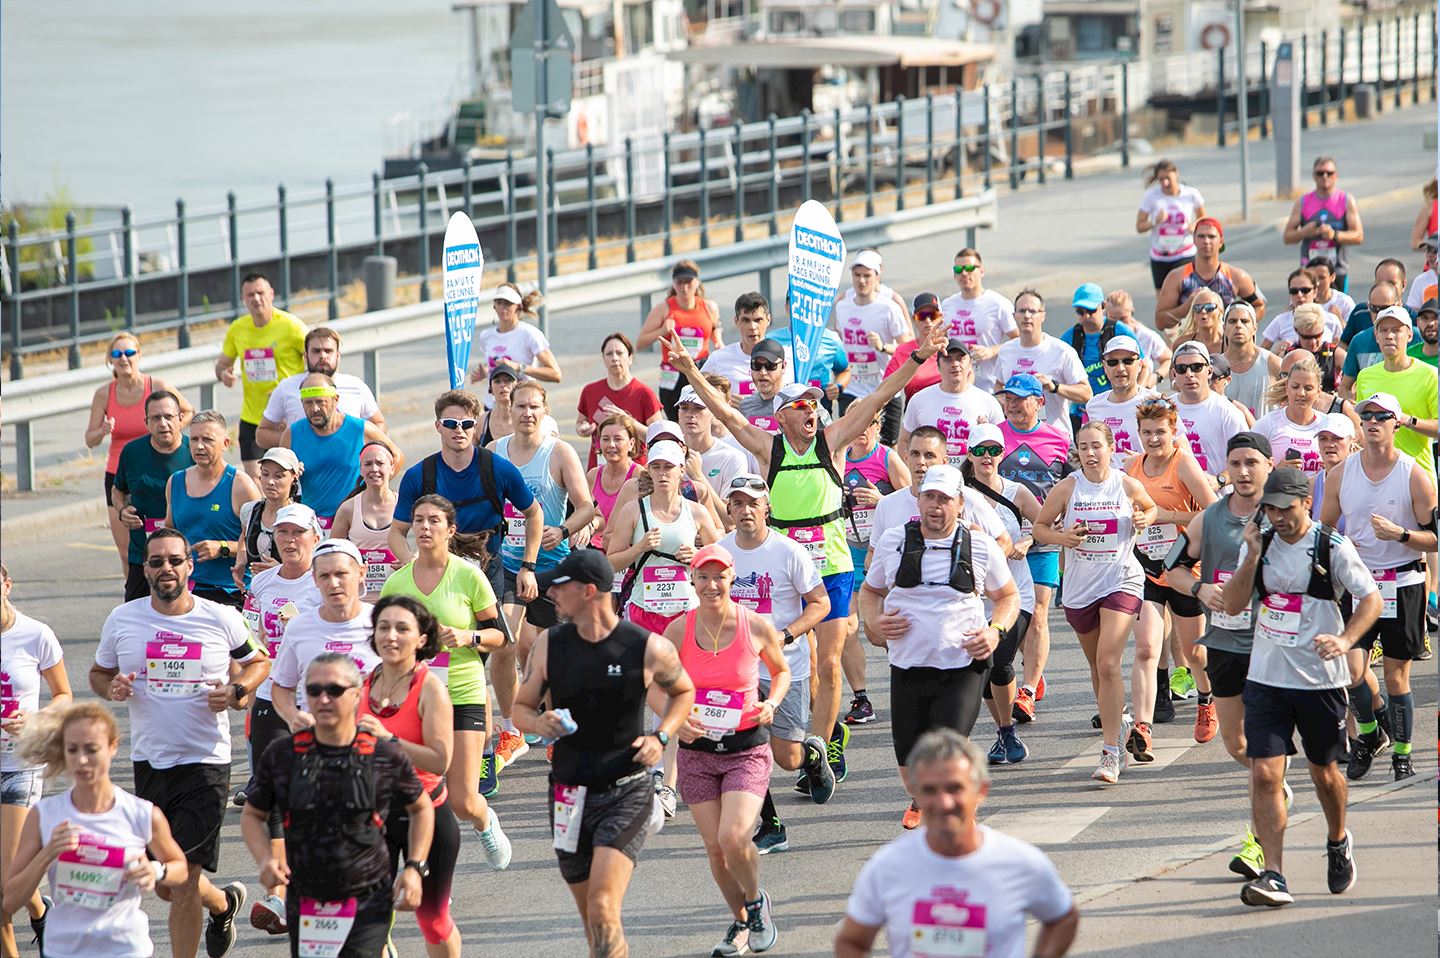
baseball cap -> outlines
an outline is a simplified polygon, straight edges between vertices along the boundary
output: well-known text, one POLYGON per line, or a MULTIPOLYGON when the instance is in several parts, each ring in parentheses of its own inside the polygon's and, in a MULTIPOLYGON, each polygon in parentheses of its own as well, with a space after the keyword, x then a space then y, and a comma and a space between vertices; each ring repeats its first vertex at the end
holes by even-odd
POLYGON ((1212 356, 1210 362, 1212 376, 1215 378, 1226 378, 1232 376, 1232 369, 1227 359, 1222 355, 1217 354, 1212 356))
POLYGON ((1427 312, 1440 313, 1440 301, 1435 298, 1430 298, 1425 301, 1417 311, 1417 314, 1427 312))
POLYGON ((508 285, 503 285, 496 288, 492 301, 496 300, 508 302, 518 306, 523 304, 522 296, 512 287, 508 285))
POLYGON ((1393 319, 1400 322, 1408 328, 1413 329, 1413 320, 1409 312, 1405 307, 1398 305, 1393 305, 1382 310, 1375 316, 1374 325, 1377 329, 1380 322, 1385 319, 1393 319))
POLYGON ((647 427, 645 440, 647 445, 654 442, 661 436, 668 436, 683 444, 684 436, 678 424, 669 420, 661 420, 652 423, 647 427))
POLYGON ((292 472, 299 473, 303 470, 297 455, 292 449, 285 447, 276 447, 268 450, 259 458, 261 462, 272 462, 292 472))
POLYGON ((329 538, 318 544, 315 549, 313 555, 315 561, 327 555, 337 554, 349 556, 359 565, 365 565, 358 547, 352 542, 346 539, 329 538))
POLYGON ((750 359, 765 359, 776 363, 783 362, 785 358, 784 349, 780 343, 770 338, 765 338, 756 343, 751 352, 750 359))
POLYGON ((1227 455, 1231 452, 1241 449, 1252 449, 1260 453, 1267 459, 1271 459, 1273 455, 1272 448, 1267 437, 1259 433, 1251 431, 1244 431, 1232 435, 1227 442, 1226 447, 1227 455))
POLYGON ((786 406, 796 401, 808 398, 818 403, 823 397, 823 391, 816 387, 805 384, 792 382, 782 386, 778 392, 775 408, 777 413, 786 406))
POLYGON ((1222 223, 1216 218, 1212 216, 1199 218, 1192 229, 1192 233, 1204 225, 1209 225, 1214 227, 1221 240, 1220 253, 1225 252, 1226 246, 1224 240, 1224 231, 1222 223))
POLYGON ((553 585, 575 582, 592 585, 608 593, 614 578, 614 570, 603 551, 593 548, 580 548, 572 551, 554 567, 536 574, 537 587, 542 593, 553 585))
POLYGON ((672 269, 672 279, 683 279, 698 278, 698 272, 694 267, 682 262, 675 265, 672 269))
POLYGON ((1348 416, 1340 413, 1327 413, 1322 420, 1322 424, 1317 433, 1329 433, 1343 439, 1353 439, 1356 435, 1354 423, 1348 416))
POLYGON ((316 514, 312 508, 306 505, 298 503, 292 503, 282 507, 277 511, 274 523, 275 527, 284 524, 292 525, 305 529, 313 529, 318 532, 320 528, 316 514))
POLYGON ((959 351, 968 356, 970 353, 970 347, 966 344, 964 340, 958 337, 949 337, 943 352, 947 354, 951 352, 959 351))
POLYGON ((1002 388, 997 392, 1002 393, 1008 393, 1021 397, 1043 397, 1044 393, 1043 387, 1035 377, 1028 373, 1020 373, 1009 377, 1002 388))
POLYGON ((1280 508, 1289 507, 1295 500, 1312 495, 1310 482, 1303 471, 1289 466, 1282 466, 1272 471, 1265 484, 1260 504, 1280 508))
POLYGON ((861 267, 867 268, 878 272, 883 267, 883 261, 880 255, 877 251, 870 249, 859 250, 852 262, 852 268, 861 267))
POLYGON ((527 378, 519 366, 508 360, 498 360, 491 368, 487 378, 492 382, 499 375, 509 376, 517 382, 523 381, 527 378))
POLYGON ((1104 296, 1102 288, 1097 283, 1084 283, 1077 288, 1072 299, 1072 306, 1089 310, 1098 309, 1103 304, 1104 296))
POLYGON ((690 404, 703 406, 704 404, 697 394, 692 386, 686 385, 681 390, 678 397, 676 405, 690 404))
POLYGON ((704 565, 717 562, 726 568, 733 568, 734 564, 733 556, 726 548, 716 542, 700 548, 694 555, 690 563, 690 569, 697 569, 704 565))
POLYGON ((990 423, 981 423, 971 426, 967 440, 968 446, 972 448, 977 445, 992 444, 998 444, 1004 446, 1003 434, 997 425, 990 423))
POLYGON ((1188 340, 1175 347, 1173 354, 1173 361, 1178 361, 1181 354, 1193 354, 1201 356, 1209 364, 1212 360, 1211 353, 1205 344, 1197 340, 1188 340))
POLYGON ((1434 231, 1425 236, 1420 245, 1420 248, 1436 249, 1440 239, 1434 231))
POLYGON ((941 309, 940 301, 936 294, 929 292, 923 292, 916 295, 912 302, 912 314, 918 314, 924 311, 932 310, 939 313, 941 309))
POLYGON ((1141 349, 1138 343, 1133 337, 1126 335, 1117 335, 1110 339, 1103 351, 1103 355, 1108 355, 1113 352, 1133 352, 1137 357, 1141 355, 1141 349))
POLYGON ((647 449, 647 458, 649 462, 663 461, 679 466, 684 466, 686 457, 684 449, 679 443, 666 439, 655 443, 647 449))
POLYGON ((757 500, 768 497, 768 486, 763 478, 756 474, 747 472, 735 475, 725 487, 724 492, 727 498, 731 495, 742 494, 757 500))
POLYGON ((964 488, 964 481, 960 470, 947 464, 943 464, 929 467, 919 489, 920 493, 931 491, 939 492, 951 498, 960 496, 964 488))
POLYGON ((1392 394, 1379 392, 1359 401, 1356 405, 1357 414, 1368 408, 1373 407, 1387 411, 1399 418, 1403 413, 1399 400, 1392 394))

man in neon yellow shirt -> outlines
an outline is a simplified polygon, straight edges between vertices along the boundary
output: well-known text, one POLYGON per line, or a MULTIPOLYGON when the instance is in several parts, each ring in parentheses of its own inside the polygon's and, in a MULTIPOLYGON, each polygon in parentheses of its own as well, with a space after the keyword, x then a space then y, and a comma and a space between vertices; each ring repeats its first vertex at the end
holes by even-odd
POLYGON ((234 363, 241 358, 240 374, 243 378, 243 397, 239 431, 240 449, 244 468, 258 481, 258 461, 265 451, 256 440, 256 432, 270 394, 282 379, 305 371, 304 354, 305 326, 296 316, 274 307, 274 290, 267 278, 258 272, 244 277, 240 291, 248 313, 233 321, 229 327, 215 365, 216 380, 229 388, 238 381, 234 363))
POLYGON ((1379 392, 1389 393, 1399 400, 1404 415, 1400 417, 1401 430, 1396 434, 1395 446, 1413 459, 1434 479, 1435 469, 1431 445, 1440 432, 1440 383, 1433 368, 1406 353, 1413 334, 1413 322, 1408 311, 1401 306, 1383 309, 1376 318, 1374 329, 1377 342, 1384 358, 1383 362, 1361 370, 1356 381, 1357 402, 1379 392))

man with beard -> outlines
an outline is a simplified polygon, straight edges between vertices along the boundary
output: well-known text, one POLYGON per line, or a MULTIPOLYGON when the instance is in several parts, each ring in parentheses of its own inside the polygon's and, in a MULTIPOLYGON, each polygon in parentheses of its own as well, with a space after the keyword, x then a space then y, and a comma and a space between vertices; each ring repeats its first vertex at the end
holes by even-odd
POLYGON ((281 381, 270 395, 256 433, 256 440, 262 450, 278 445, 285 426, 306 418, 300 395, 302 383, 308 373, 318 373, 330 376, 339 393, 338 408, 342 413, 368 420, 385 432, 386 421, 369 386, 360 377, 338 372, 341 342, 339 333, 327 327, 317 327, 307 334, 304 341, 306 371, 288 377, 281 381))
POLYGON ((144 550, 144 569, 151 595, 119 605, 106 620, 89 677, 91 689, 104 700, 128 703, 135 795, 153 803, 169 819, 175 840, 193 867, 184 886, 156 891, 170 903, 169 930, 175 954, 194 954, 199 946, 202 913, 209 912, 205 949, 212 958, 223 958, 235 941, 234 920, 247 897, 242 881, 218 889, 201 873, 218 869, 221 828, 229 795, 231 736, 226 709, 241 709, 269 672, 270 662, 247 629, 239 611, 191 594, 186 584, 194 569, 190 543, 176 529, 162 528, 149 535, 144 550))
POLYGON ((1421 340, 1412 345, 1407 351, 1410 356, 1434 367, 1440 359, 1440 302, 1433 298, 1425 302, 1416 315, 1415 326, 1421 340))
POLYGON ((341 503, 353 493, 359 474, 359 453, 366 443, 377 442, 389 448, 395 457, 395 469, 399 473, 404 461, 403 454, 374 423, 339 411, 339 391, 329 376, 321 373, 309 373, 301 383, 300 394, 305 418, 285 427, 278 445, 292 449, 305 467, 304 476, 305 503, 315 510, 323 528, 328 530, 341 503))

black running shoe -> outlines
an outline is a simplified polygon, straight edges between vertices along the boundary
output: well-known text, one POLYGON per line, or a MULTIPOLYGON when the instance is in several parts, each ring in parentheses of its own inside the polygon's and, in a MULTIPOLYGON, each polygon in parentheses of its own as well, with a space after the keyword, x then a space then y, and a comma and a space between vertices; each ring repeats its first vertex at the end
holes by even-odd
POLYGON ((1394 781, 1400 781, 1409 777, 1413 777, 1416 773, 1410 756, 1396 754, 1392 756, 1392 770, 1394 781))
POLYGON ((1162 686, 1157 689, 1157 694, 1154 711, 1154 724, 1167 724, 1174 721, 1176 714, 1175 706, 1172 700, 1168 686, 1162 686))
POLYGON ((241 882, 237 881, 229 884, 222 889, 227 901, 227 909, 219 915, 209 914, 205 935, 206 952, 209 958, 224 958, 231 950, 236 940, 235 920, 247 898, 246 886, 241 882))
POLYGON ((1352 740, 1352 746, 1349 763, 1346 772, 1347 779, 1351 781, 1358 781, 1364 778, 1370 771, 1375 757, 1375 749, 1368 745, 1363 738, 1352 740))
POLYGON ((39 918, 30 918, 29 923, 34 937, 33 941, 36 945, 41 958, 45 956, 45 931, 50 909, 54 903, 50 897, 42 894, 41 899, 44 910, 39 918))
POLYGON ((1253 906, 1279 907, 1293 903, 1293 897, 1289 892, 1284 876, 1274 870, 1265 870, 1259 877, 1243 884, 1240 897, 1243 903, 1253 906))
POLYGON ((1343 893, 1354 885, 1358 875, 1353 856, 1353 837, 1347 828, 1341 842, 1337 845, 1327 841, 1326 849, 1328 858, 1327 881, 1331 894, 1343 893))

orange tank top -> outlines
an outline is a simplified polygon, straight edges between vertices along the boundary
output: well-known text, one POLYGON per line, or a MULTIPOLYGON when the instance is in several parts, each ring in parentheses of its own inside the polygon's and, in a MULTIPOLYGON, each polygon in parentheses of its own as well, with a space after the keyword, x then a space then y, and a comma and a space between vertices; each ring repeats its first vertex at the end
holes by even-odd
MULTIPOLYGON (((418 662, 405 698, 398 706, 378 711, 371 699, 371 689, 374 678, 379 674, 379 667, 365 678, 360 710, 360 715, 374 715, 386 729, 401 740, 417 744, 424 744, 423 721, 418 708, 420 693, 429 670, 425 663, 418 662)), ((448 796, 442 775, 428 772, 416 767, 415 771, 424 789, 432 798, 434 805, 438 806, 444 803, 448 796)))
POLYGON ((685 630, 680 653, 681 663, 696 686, 695 717, 708 729, 718 732, 743 731, 757 727, 759 660, 758 649, 752 638, 746 609, 737 606, 737 621, 734 639, 726 647, 716 651, 703 645, 696 633, 697 609, 685 613, 685 630))
MULTIPOLYGON (((1162 509, 1179 512, 1195 512, 1201 509, 1193 495, 1178 474, 1178 466, 1184 453, 1178 447, 1161 474, 1153 477, 1146 474, 1144 467, 1145 456, 1140 453, 1133 455, 1126 464, 1124 471, 1142 484, 1151 498, 1162 509)), ((1178 538, 1179 528, 1175 523, 1156 523, 1137 533, 1136 548, 1143 556, 1156 562, 1162 562, 1178 538)), ((1166 585, 1163 575, 1153 575, 1147 568, 1147 574, 1155 584, 1166 585)))
MULTIPOLYGON (((709 354, 709 347, 714 331, 714 321, 703 299, 697 299, 696 307, 689 309, 681 308, 675 296, 667 297, 667 318, 674 322, 677 334, 681 337, 681 342, 697 361, 703 361, 709 354)), ((662 339, 662 363, 669 360, 669 352, 662 339)))

